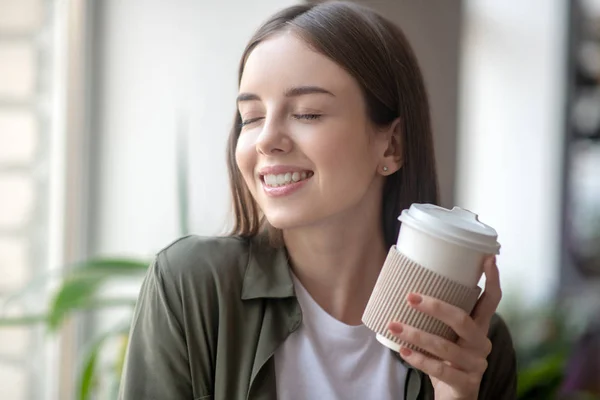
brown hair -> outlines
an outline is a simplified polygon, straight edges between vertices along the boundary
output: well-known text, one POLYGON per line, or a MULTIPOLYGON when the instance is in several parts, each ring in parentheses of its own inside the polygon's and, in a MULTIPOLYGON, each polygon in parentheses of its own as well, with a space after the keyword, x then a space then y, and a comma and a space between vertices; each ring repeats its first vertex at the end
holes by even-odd
MULTIPOLYGON (((387 247, 396 242, 400 224, 396 217, 413 203, 438 203, 438 192, 433 143, 428 101, 422 75, 415 56, 404 34, 396 25, 369 9, 355 4, 343 2, 328 2, 320 4, 291 6, 275 14, 258 29, 244 51, 239 68, 239 81, 242 76, 246 60, 254 48, 262 41, 277 33, 292 31, 307 42, 309 46, 333 60, 357 80, 364 94, 369 118, 376 125, 388 125, 400 116, 402 131, 403 165, 398 171, 387 177, 384 186, 382 210, 382 227, 387 247)), ((235 217, 233 234, 248 237, 255 235, 268 224, 245 183, 236 163, 235 152, 240 131, 241 117, 237 111, 228 142, 228 165, 235 217)))

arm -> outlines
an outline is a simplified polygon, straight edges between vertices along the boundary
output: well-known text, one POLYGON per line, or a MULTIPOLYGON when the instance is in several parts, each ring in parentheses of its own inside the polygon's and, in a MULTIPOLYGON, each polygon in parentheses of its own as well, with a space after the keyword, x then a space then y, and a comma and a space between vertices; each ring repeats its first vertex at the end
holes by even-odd
POLYGON ((150 267, 141 288, 132 323, 128 347, 121 383, 119 398, 123 400, 145 399, 152 400, 182 400, 194 398, 190 373, 187 346, 181 319, 174 310, 181 312, 181 305, 175 282, 165 278, 164 266, 159 265, 160 258, 157 258, 150 267))

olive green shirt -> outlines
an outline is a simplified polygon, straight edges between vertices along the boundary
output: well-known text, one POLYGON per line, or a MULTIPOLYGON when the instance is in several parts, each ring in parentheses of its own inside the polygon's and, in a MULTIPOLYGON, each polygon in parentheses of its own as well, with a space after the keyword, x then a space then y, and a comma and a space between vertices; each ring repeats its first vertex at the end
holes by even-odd
MULTIPOLYGON (((295 293, 285 249, 271 247, 265 237, 260 235, 251 239, 231 237, 216 238, 184 237, 160 252, 151 266, 143 283, 134 315, 120 390, 120 400, 187 400, 210 399, 222 400, 253 399, 276 399, 276 368, 273 355, 278 347, 301 325, 302 315, 295 293)), ((489 357, 489 366, 481 384, 479 399, 514 399, 516 390, 515 354, 508 329, 500 317, 494 317, 488 332, 494 348, 489 357)), ((408 366, 404 393, 398 393, 398 399, 417 400, 435 399, 428 376, 408 366)))

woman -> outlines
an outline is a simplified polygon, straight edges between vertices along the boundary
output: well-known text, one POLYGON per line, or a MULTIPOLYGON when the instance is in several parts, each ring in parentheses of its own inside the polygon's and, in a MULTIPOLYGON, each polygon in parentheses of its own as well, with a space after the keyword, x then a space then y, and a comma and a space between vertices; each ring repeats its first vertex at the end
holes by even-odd
POLYGON ((384 348, 360 320, 389 247, 394 243, 400 227, 396 217, 413 202, 437 203, 437 186, 428 103, 423 80, 409 44, 397 26, 369 10, 346 2, 292 6, 271 17, 256 33, 243 54, 239 76, 238 108, 228 146, 228 163, 235 210, 234 236, 223 238, 184 237, 159 253, 143 284, 132 327, 121 390, 121 399, 477 399, 511 399, 515 390, 515 358, 508 330, 494 314, 500 298, 498 272, 493 258, 485 263, 487 282, 484 293, 471 317, 451 305, 414 293, 407 300, 414 307, 447 323, 461 336, 456 344, 390 321, 391 332, 439 357, 441 361, 403 348, 399 354, 384 348))

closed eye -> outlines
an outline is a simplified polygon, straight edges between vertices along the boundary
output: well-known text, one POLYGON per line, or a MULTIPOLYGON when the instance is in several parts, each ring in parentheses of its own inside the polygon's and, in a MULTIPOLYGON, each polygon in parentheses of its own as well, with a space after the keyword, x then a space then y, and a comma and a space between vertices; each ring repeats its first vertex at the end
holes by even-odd
POLYGON ((323 116, 320 114, 295 114, 292 116, 296 119, 303 120, 316 120, 323 116))
POLYGON ((253 123, 258 121, 264 118, 265 117, 258 117, 256 118, 252 118, 245 120, 242 121, 240 125, 240 128, 242 128, 253 123))

